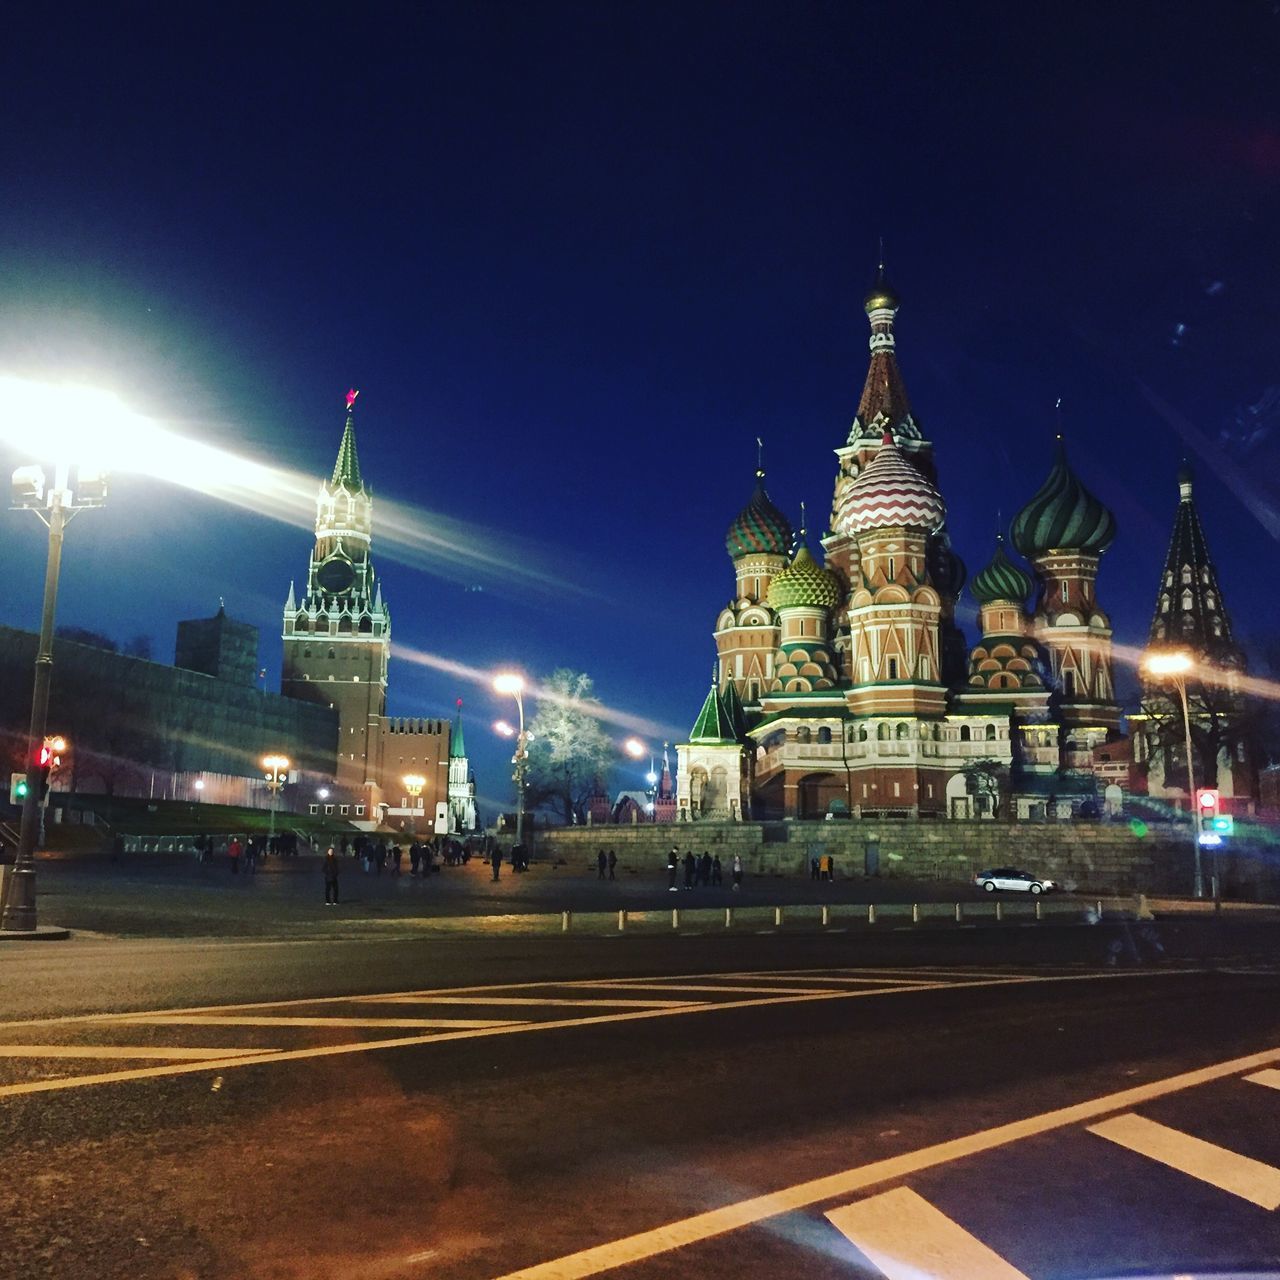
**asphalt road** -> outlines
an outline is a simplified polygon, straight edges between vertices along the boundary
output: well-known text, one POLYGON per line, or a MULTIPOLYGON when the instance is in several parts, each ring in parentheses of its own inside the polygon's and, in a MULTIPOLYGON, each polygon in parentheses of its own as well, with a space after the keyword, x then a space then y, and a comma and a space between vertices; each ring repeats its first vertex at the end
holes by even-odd
POLYGON ((342 941, 98 941, 11 945, 0 956, 0 1276, 125 1277, 841 1276, 1042 1278, 1280 1266, 1280 1095, 1265 1072, 1280 1067, 1280 964, 1273 927, 1196 922, 1161 925, 1139 937, 1128 925, 876 935, 342 941))
POLYGON ((340 877, 341 903, 337 911, 325 907, 319 859, 267 859, 256 875, 230 873, 226 860, 202 866, 187 858, 129 856, 120 861, 41 859, 37 879, 40 922, 120 936, 320 937, 400 921, 486 915, 574 912, 665 911, 675 905, 688 909, 757 905, 973 902, 985 896, 970 883, 845 876, 829 884, 803 877, 747 876, 738 893, 726 885, 668 892, 665 870, 632 871, 620 867, 616 881, 601 881, 586 867, 535 864, 528 873, 516 875, 505 865, 498 883, 478 860, 424 877, 365 874, 349 859, 340 877))

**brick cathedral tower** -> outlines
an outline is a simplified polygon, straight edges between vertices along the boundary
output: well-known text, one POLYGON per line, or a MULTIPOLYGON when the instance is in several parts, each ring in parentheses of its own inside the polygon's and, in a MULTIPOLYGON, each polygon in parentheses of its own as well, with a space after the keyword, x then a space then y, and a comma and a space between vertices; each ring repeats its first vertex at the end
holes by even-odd
POLYGON ((296 598, 292 582, 283 615, 282 694, 334 707, 339 715, 338 785, 374 812, 378 801, 378 753, 382 719, 385 712, 391 621, 370 557, 372 518, 372 492, 361 476, 356 446, 353 409, 357 391, 347 394, 347 418, 332 476, 319 487, 314 544, 302 599, 296 598))

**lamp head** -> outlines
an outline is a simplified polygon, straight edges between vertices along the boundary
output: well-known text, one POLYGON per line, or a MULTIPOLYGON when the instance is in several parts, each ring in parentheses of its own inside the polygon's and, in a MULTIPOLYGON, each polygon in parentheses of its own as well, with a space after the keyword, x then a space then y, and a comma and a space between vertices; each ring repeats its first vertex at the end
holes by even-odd
POLYGON ((1194 666, 1191 656, 1183 651, 1150 653, 1144 660, 1143 665, 1148 673, 1155 676, 1177 676, 1187 674, 1194 666))
POLYGON ((516 673, 501 673, 493 680, 493 687, 496 692, 519 697, 525 688, 523 677, 516 673))

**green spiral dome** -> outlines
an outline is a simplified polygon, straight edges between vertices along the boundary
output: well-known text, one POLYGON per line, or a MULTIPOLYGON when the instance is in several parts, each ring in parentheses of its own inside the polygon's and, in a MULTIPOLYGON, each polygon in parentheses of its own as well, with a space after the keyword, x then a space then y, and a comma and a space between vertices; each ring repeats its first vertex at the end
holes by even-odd
POLYGON ((1043 486, 1016 517, 1011 528, 1012 541, 1017 550, 1030 561, 1055 550, 1084 552, 1098 556, 1112 544, 1116 530, 1116 521, 1110 510, 1085 488, 1068 464, 1064 445, 1059 437, 1057 458, 1043 486))
POLYGON ((990 563, 975 576, 970 586, 971 593, 981 605, 1000 600, 1024 603, 1033 588, 1034 582, 1030 575, 1012 561, 1005 551, 1004 539, 1001 534, 997 539, 997 549, 990 563))
POLYGON ((757 483, 751 499, 731 524, 726 535, 726 546, 729 556, 735 560, 751 554, 787 555, 792 541, 792 529, 786 517, 769 498, 764 486, 764 471, 756 472, 757 483))
POLYGON ((841 593, 838 581, 832 573, 817 564, 806 546, 802 544, 791 564, 770 582, 767 599, 770 607, 777 610, 793 607, 810 607, 833 609, 838 605, 841 593))

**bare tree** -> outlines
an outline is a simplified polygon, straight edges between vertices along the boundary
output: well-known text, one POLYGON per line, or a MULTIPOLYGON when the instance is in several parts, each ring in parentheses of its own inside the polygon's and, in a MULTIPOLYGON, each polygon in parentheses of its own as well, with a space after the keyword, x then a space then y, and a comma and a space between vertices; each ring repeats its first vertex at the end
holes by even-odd
POLYGON ((547 808, 566 824, 585 819, 585 805, 597 782, 609 772, 613 757, 613 745, 600 726, 600 705, 593 695, 593 682, 587 674, 563 668, 554 672, 542 685, 537 697, 538 710, 529 727, 531 734, 526 798, 529 809, 547 808))

